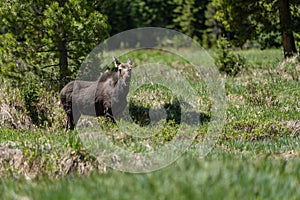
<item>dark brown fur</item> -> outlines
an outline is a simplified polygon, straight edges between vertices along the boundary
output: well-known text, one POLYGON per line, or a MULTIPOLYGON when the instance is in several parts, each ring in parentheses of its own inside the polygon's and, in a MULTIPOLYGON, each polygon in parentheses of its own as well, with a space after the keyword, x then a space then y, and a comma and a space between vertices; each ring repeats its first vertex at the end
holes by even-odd
POLYGON ((77 80, 69 83, 61 90, 60 96, 61 102, 65 111, 67 115, 67 122, 66 129, 73 129, 77 123, 81 115, 102 116, 108 117, 114 121, 119 118, 121 113, 125 108, 127 103, 126 99, 129 89, 130 80, 131 76, 131 71, 132 63, 130 59, 126 64, 120 62, 113 56, 114 63, 118 70, 117 72, 110 71, 103 74, 98 80, 93 82, 87 81, 81 81, 77 80))

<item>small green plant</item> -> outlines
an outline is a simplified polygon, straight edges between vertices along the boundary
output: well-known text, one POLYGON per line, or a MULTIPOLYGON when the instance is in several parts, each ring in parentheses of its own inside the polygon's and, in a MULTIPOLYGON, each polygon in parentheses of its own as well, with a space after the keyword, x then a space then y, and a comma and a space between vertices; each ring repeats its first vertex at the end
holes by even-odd
POLYGON ((218 40, 217 45, 217 49, 218 47, 217 53, 216 51, 217 56, 215 59, 215 63, 219 70, 224 73, 231 76, 236 76, 242 69, 246 68, 246 59, 242 56, 240 54, 234 53, 229 49, 230 47, 230 45, 228 41, 223 37, 222 37, 218 40))
POLYGON ((165 123, 161 130, 161 133, 156 135, 155 136, 156 141, 160 142, 158 143, 163 143, 163 144, 173 140, 176 135, 177 134, 179 125, 174 121, 176 120, 172 120, 166 123, 165 123))

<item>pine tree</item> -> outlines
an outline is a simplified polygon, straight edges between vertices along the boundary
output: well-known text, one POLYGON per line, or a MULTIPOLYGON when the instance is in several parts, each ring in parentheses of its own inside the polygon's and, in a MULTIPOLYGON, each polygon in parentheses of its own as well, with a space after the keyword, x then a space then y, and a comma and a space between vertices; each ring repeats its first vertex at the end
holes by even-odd
POLYGON ((39 76, 41 80, 53 81, 50 85, 57 89, 61 88, 69 81, 73 78, 80 66, 80 65, 90 51, 108 36, 109 27, 106 17, 94 9, 94 5, 84 0, 13 0, 9 1, 1 1, 0 6, 0 17, 6 28, 0 36, 0 49, 2 57, 0 58, 1 68, 0 72, 4 75, 16 78, 22 79, 23 74, 29 72, 34 73, 39 76))

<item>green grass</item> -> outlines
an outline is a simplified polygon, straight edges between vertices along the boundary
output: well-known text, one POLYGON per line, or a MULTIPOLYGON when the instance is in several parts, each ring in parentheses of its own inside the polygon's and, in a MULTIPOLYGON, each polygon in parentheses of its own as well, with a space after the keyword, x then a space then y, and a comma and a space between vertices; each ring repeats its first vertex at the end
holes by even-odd
POLYGON ((246 57, 246 58, 249 64, 251 64, 253 68, 262 68, 266 69, 270 67, 270 66, 277 65, 283 58, 283 54, 281 49, 268 49, 264 50, 256 49, 250 49, 245 51, 246 50, 239 51, 237 52, 246 57))
POLYGON ((94 172, 86 176, 70 175, 66 177, 55 179, 51 179, 44 177, 29 181, 24 179, 12 179, 10 178, 3 180, 0 187, 2 199, 19 199, 27 197, 30 199, 142 199, 233 199, 297 199, 300 194, 298 189, 299 185, 299 174, 300 162, 297 158, 287 160, 279 154, 275 158, 273 149, 266 154, 264 150, 254 153, 252 149, 263 149, 274 148, 272 144, 279 143, 284 152, 292 149, 293 140, 285 141, 281 141, 273 140, 268 143, 255 143, 256 147, 249 147, 250 144, 244 143, 240 148, 238 144, 231 144, 235 147, 229 151, 221 146, 217 148, 205 159, 199 159, 194 152, 188 152, 176 162, 164 169, 152 173, 144 174, 131 174, 109 170, 106 174, 94 172), (232 150, 237 147, 241 151, 233 153, 232 150))
MULTIPOLYGON (((200 157, 199 145, 207 129, 208 122, 204 120, 202 125, 197 127, 198 137, 187 151, 177 160, 165 168, 149 173, 134 174, 116 171, 107 166, 104 160, 97 160, 88 150, 78 136, 76 131, 65 133, 60 130, 48 130, 39 128, 14 130, 7 128, 0 128, 0 199, 299 199, 300 171, 300 149, 299 145, 300 139, 300 112, 299 108, 300 90, 299 82, 291 75, 294 71, 285 70, 278 64, 282 57, 282 50, 246 50, 238 52, 246 58, 249 68, 244 70, 235 77, 228 77, 224 78, 227 102, 226 115, 226 123, 214 147, 206 157, 200 157)), ((141 127, 133 122, 121 121, 123 129, 119 130, 115 125, 109 126, 100 119, 96 123, 104 128, 118 147, 125 148, 136 153, 150 152, 173 139, 178 133, 178 124, 167 123, 163 120, 151 125, 146 123, 141 127), (126 135, 126 131, 151 133, 153 137, 137 138, 126 135)), ((136 58, 137 65, 146 62, 154 63, 158 62, 170 65, 189 78, 189 82, 199 97, 199 114, 206 120, 211 118, 211 101, 204 81, 196 75, 189 62, 161 52, 162 51, 133 51, 124 57, 136 58)), ((138 88, 129 101, 135 106, 133 111, 145 112, 149 109, 160 109, 164 104, 179 101, 171 91, 163 86, 152 84, 138 88)), ((183 124, 188 129, 195 130, 192 124, 183 124)), ((174 115, 179 115, 174 107, 170 107, 175 110, 174 115)), ((199 56, 192 52, 192 56, 199 56)))

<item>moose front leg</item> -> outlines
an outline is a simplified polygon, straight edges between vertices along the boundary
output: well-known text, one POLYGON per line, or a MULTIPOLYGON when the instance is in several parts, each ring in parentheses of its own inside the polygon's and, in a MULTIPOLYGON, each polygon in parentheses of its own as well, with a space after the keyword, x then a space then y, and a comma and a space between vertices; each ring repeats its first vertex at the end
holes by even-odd
POLYGON ((110 108, 105 108, 104 115, 107 119, 109 119, 114 123, 116 124, 116 122, 113 116, 111 108, 109 107, 110 108))
POLYGON ((71 113, 70 114, 69 113, 67 117, 66 130, 65 128, 66 133, 70 128, 70 130, 74 130, 75 126, 74 117, 73 119, 73 114, 71 113))

